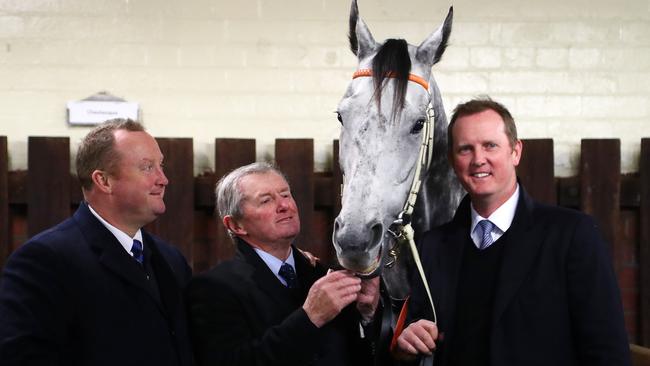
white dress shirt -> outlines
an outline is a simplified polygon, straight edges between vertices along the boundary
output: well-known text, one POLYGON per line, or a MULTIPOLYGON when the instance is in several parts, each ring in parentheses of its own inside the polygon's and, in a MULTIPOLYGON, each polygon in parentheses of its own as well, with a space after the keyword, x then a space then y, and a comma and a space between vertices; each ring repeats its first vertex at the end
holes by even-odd
POLYGON ((470 235, 476 247, 480 249, 482 238, 480 234, 475 229, 479 222, 486 219, 492 222, 495 226, 491 233, 493 243, 501 237, 510 227, 514 218, 519 198, 519 184, 517 183, 516 189, 512 196, 498 208, 487 218, 485 218, 478 214, 471 204, 471 220, 470 235))
POLYGON ((255 251, 265 263, 272 272, 280 281, 283 285, 287 286, 286 281, 279 274, 280 267, 285 263, 288 263, 295 270, 293 271, 297 273, 295 266, 295 262, 293 254, 292 248, 290 248, 290 252, 288 258, 284 262, 276 257, 258 248, 254 247, 253 248, 255 251))
POLYGON ((127 253, 133 257, 133 253, 131 251, 133 244, 133 240, 138 240, 143 246, 144 251, 144 243, 142 237, 141 228, 137 231, 134 237, 131 237, 127 234, 112 225, 105 220, 88 204, 88 207, 91 213, 111 232, 120 243, 127 253))

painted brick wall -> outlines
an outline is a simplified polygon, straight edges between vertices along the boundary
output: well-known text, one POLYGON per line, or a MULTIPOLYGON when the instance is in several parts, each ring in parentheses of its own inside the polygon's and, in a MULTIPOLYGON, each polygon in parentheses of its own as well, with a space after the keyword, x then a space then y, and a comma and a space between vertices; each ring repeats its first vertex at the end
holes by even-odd
MULTIPOLYGON (((333 113, 357 63, 346 44, 348 0, 163 0, 0 0, 0 135, 8 135, 12 170, 26 168, 27 135, 72 136, 72 150, 89 128, 67 127, 65 103, 105 90, 130 101, 141 102, 143 121, 155 136, 194 137, 196 173, 211 169, 214 137, 246 137, 258 139, 258 158, 272 158, 274 138, 314 137, 318 170, 329 170, 332 140, 338 136, 338 124, 333 113)), ((640 137, 650 137, 650 0, 497 0, 489 2, 462 0, 451 3, 434 0, 359 0, 360 11, 377 40, 396 36, 417 44, 442 22, 449 5, 454 5, 455 17, 450 48, 434 70, 449 112, 456 103, 478 94, 490 94, 513 110, 522 138, 552 137, 556 143, 556 174, 564 176, 576 173, 580 138, 621 138, 623 171, 637 171, 640 137)))

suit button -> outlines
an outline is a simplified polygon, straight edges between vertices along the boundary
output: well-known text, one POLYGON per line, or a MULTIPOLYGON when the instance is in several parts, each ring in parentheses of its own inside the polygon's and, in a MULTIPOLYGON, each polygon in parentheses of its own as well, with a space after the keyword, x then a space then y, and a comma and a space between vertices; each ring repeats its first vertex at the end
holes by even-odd
POLYGON ((175 336, 176 332, 175 334, 175 331, 171 330, 170 333, 170 335, 175 336))

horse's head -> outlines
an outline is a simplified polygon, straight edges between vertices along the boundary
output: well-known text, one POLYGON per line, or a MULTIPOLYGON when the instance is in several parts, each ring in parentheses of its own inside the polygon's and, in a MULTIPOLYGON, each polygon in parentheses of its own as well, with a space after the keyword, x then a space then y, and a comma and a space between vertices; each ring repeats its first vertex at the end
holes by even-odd
POLYGON ((359 18, 356 0, 352 1, 349 37, 352 51, 359 58, 358 69, 338 107, 338 118, 341 124, 339 163, 344 176, 341 212, 335 221, 333 241, 340 264, 346 268, 365 275, 377 274, 381 269, 380 263, 386 262, 389 228, 403 210, 413 181, 421 178, 418 174, 419 155, 429 111, 427 107, 431 104, 435 112, 436 134, 446 128, 446 119, 438 89, 431 75, 431 68, 441 58, 451 31, 452 8, 441 26, 418 46, 407 44, 404 40, 390 39, 381 44, 376 42, 365 23, 359 18))

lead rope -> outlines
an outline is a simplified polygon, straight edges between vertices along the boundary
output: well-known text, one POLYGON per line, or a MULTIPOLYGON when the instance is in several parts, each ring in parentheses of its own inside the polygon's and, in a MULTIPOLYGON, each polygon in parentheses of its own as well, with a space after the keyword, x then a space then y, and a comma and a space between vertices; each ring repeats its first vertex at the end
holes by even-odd
POLYGON ((411 224, 411 216, 416 203, 418 194, 422 184, 422 169, 424 166, 426 172, 430 165, 432 159, 434 131, 433 127, 434 115, 434 111, 430 101, 427 108, 426 128, 424 128, 423 139, 420 149, 418 161, 412 185, 406 202, 403 211, 398 215, 398 219, 392 224, 397 225, 398 229, 392 234, 407 241, 413 256, 413 259, 426 292, 432 312, 433 318, 433 322, 436 323, 437 319, 435 307, 417 248, 414 239, 414 231, 411 224))
MULTIPOLYGON (((419 253, 414 240, 414 231, 411 224, 411 218, 422 182, 422 169, 424 166, 426 172, 430 166, 433 154, 434 122, 435 119, 434 110, 430 101, 429 101, 426 112, 427 116, 425 123, 426 125, 424 131, 415 173, 409 195, 405 203, 403 211, 398 215, 398 219, 392 223, 398 228, 394 231, 388 230, 398 241, 407 241, 422 283, 426 292, 432 312, 432 320, 435 325, 437 322, 437 315, 431 293, 421 261, 419 253)), ((433 355, 423 357, 420 362, 421 366, 433 365, 433 355)), ((398 323, 405 320, 405 309, 402 309, 398 323)), ((395 332, 391 346, 395 345, 399 333, 395 332)), ((402 332, 403 328, 403 323, 396 327, 396 331, 402 332)), ((408 300, 402 306, 407 306, 408 300)))

